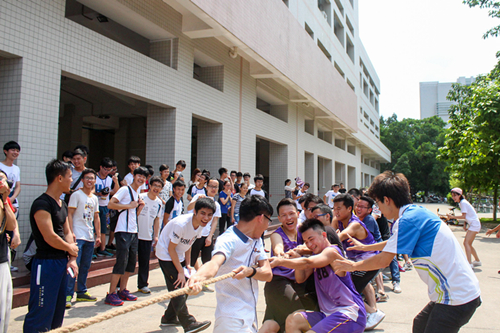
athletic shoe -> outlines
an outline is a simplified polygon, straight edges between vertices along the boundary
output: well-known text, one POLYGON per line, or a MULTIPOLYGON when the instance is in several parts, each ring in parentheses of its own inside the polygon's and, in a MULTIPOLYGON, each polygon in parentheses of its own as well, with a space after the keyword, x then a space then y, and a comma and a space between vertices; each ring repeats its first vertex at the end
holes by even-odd
POLYGON ((10 268, 11 272, 17 272, 18 271, 18 267, 12 266, 10 268))
POLYGON ((191 323, 188 327, 184 328, 184 332, 187 333, 193 333, 202 331, 208 328, 211 324, 211 322, 209 321, 205 321, 203 322, 197 322, 191 323))
POLYGON ((475 268, 476 267, 482 266, 482 265, 481 261, 473 261, 472 264, 475 268))
POLYGON ((474 267, 476 267, 472 264, 470 264, 471 269, 474 271, 474 267))
POLYGON ((77 294, 76 302, 77 300, 77 302, 88 301, 88 302, 93 301, 97 301, 97 298, 93 296, 90 295, 88 291, 82 294, 77 294))
POLYGON ((214 292, 214 289, 211 288, 206 285, 202 286, 202 291, 207 292, 214 292))
POLYGON ((393 292, 396 293, 401 293, 402 291, 400 285, 400 283, 396 281, 394 281, 393 284, 393 292))
POLYGON ((401 272, 405 272, 405 268, 400 265, 402 264, 398 263, 399 271, 401 272))
POLYGON ((65 308, 68 309, 72 307, 71 300, 72 300, 72 296, 67 296, 66 299, 66 303, 65 308))
POLYGON ((102 257, 106 256, 111 257, 113 256, 113 254, 105 250, 98 250, 97 252, 97 256, 102 257))
POLYGON ((151 291, 146 285, 145 287, 139 288, 138 291, 143 293, 146 294, 150 294, 151 292, 151 291))
POLYGON ((93 260, 97 259, 97 255, 95 254, 92 255, 92 260, 93 260))
POLYGON ((135 301, 137 300, 137 296, 134 295, 129 292, 129 290, 125 289, 118 293, 118 295, 121 300, 128 301, 135 301))
POLYGON ((160 326, 168 327, 169 326, 181 326, 181 324, 179 320, 178 319, 172 320, 166 320, 164 314, 161 318, 161 322, 160 326))
POLYGON ((264 248, 265 253, 269 253, 270 251, 271 250, 265 249, 264 248))
POLYGON ((124 303, 119 297, 116 293, 110 293, 112 294, 107 293, 105 300, 105 304, 106 304, 114 306, 122 306, 124 303))
POLYGON ((404 265, 404 267, 405 271, 409 271, 413 269, 413 266, 411 262, 406 262, 404 265))
POLYGON ((382 322, 385 317, 385 313, 380 310, 377 310, 377 312, 373 313, 370 314, 367 319, 365 331, 373 330, 380 322, 382 322))
POLYGON ((116 246, 113 244, 109 244, 111 245, 106 245, 105 248, 107 249, 116 251, 116 246))
POLYGON ((386 302, 389 298, 389 296, 387 294, 383 293, 377 293, 376 296, 376 302, 386 302))
POLYGON ((392 280, 392 278, 387 276, 388 275, 382 274, 383 278, 383 281, 387 281, 385 282, 390 281, 392 280))

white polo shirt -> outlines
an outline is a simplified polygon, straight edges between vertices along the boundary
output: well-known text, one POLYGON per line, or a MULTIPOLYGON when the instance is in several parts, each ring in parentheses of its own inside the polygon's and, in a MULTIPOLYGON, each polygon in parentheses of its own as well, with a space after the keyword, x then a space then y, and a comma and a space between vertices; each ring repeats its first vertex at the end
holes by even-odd
POLYGON ((156 249, 156 255, 160 260, 167 261, 172 261, 171 257, 168 251, 168 247, 170 242, 177 244, 176 248, 176 252, 181 263, 185 260, 185 252, 188 251, 196 239, 201 237, 201 233, 203 229, 201 226, 196 229, 194 229, 192 222, 193 214, 185 214, 177 217, 169 222, 163 230, 161 231, 156 249))
MULTIPOLYGON (((257 316, 256 312, 258 297, 258 280, 245 278, 240 280, 234 279, 226 279, 215 284, 217 304, 215 315, 216 319, 220 317, 229 317, 243 320, 246 327, 253 327, 254 331, 257 332, 257 316)), ((221 254, 225 256, 225 261, 218 271, 217 276, 224 275, 241 266, 251 266, 256 265, 259 261, 268 259, 261 239, 253 239, 248 237, 235 227, 231 226, 221 235, 217 239, 212 255, 221 254)))

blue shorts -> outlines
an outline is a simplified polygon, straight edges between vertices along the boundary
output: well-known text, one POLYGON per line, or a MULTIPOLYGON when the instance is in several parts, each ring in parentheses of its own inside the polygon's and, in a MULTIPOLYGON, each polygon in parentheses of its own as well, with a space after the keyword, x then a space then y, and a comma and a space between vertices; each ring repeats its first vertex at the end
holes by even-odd
POLYGON ((109 210, 107 206, 99 206, 99 215, 101 226, 100 225, 101 233, 102 235, 106 234, 109 226, 109 210))
MULTIPOLYGON (((366 324, 365 320, 357 320, 364 323, 364 325, 355 321, 354 321, 345 315, 339 312, 336 312, 328 316, 327 316, 321 312, 306 311, 301 313, 308 322, 311 328, 309 329, 317 333, 327 333, 331 332, 338 333, 360 333, 364 332, 366 324)), ((361 319, 365 317, 361 317, 357 319, 361 319)))

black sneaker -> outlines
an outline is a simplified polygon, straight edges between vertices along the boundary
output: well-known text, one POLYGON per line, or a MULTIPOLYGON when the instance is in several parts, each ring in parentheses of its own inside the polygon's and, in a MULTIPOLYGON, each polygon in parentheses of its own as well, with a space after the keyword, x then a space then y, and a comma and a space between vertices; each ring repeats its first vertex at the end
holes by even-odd
POLYGON ((184 328, 184 332, 187 333, 193 333, 202 331, 208 328, 211 324, 211 322, 209 321, 205 321, 203 322, 197 322, 191 323, 188 327, 184 328))
POLYGON ((172 320, 166 320, 164 314, 161 318, 161 322, 160 326, 168 327, 169 326, 181 326, 181 324, 179 320, 178 319, 172 320))

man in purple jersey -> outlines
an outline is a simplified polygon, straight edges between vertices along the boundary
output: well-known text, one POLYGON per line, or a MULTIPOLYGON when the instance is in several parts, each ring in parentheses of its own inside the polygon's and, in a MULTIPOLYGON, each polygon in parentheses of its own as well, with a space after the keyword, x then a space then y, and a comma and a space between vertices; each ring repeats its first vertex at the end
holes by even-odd
POLYGON ((282 266, 295 269, 295 278, 297 282, 301 283, 314 273, 314 277, 320 312, 307 311, 299 310, 289 315, 286 321, 286 332, 291 333, 309 331, 320 333, 360 333, 365 330, 366 322, 366 314, 363 301, 360 295, 356 290, 349 274, 335 275, 331 265, 336 259, 343 259, 341 243, 333 245, 328 241, 323 223, 315 219, 307 219, 299 228, 306 245, 315 255, 307 258, 302 258, 293 250, 288 253, 294 259, 288 259, 281 257, 271 258, 271 267, 282 266))

